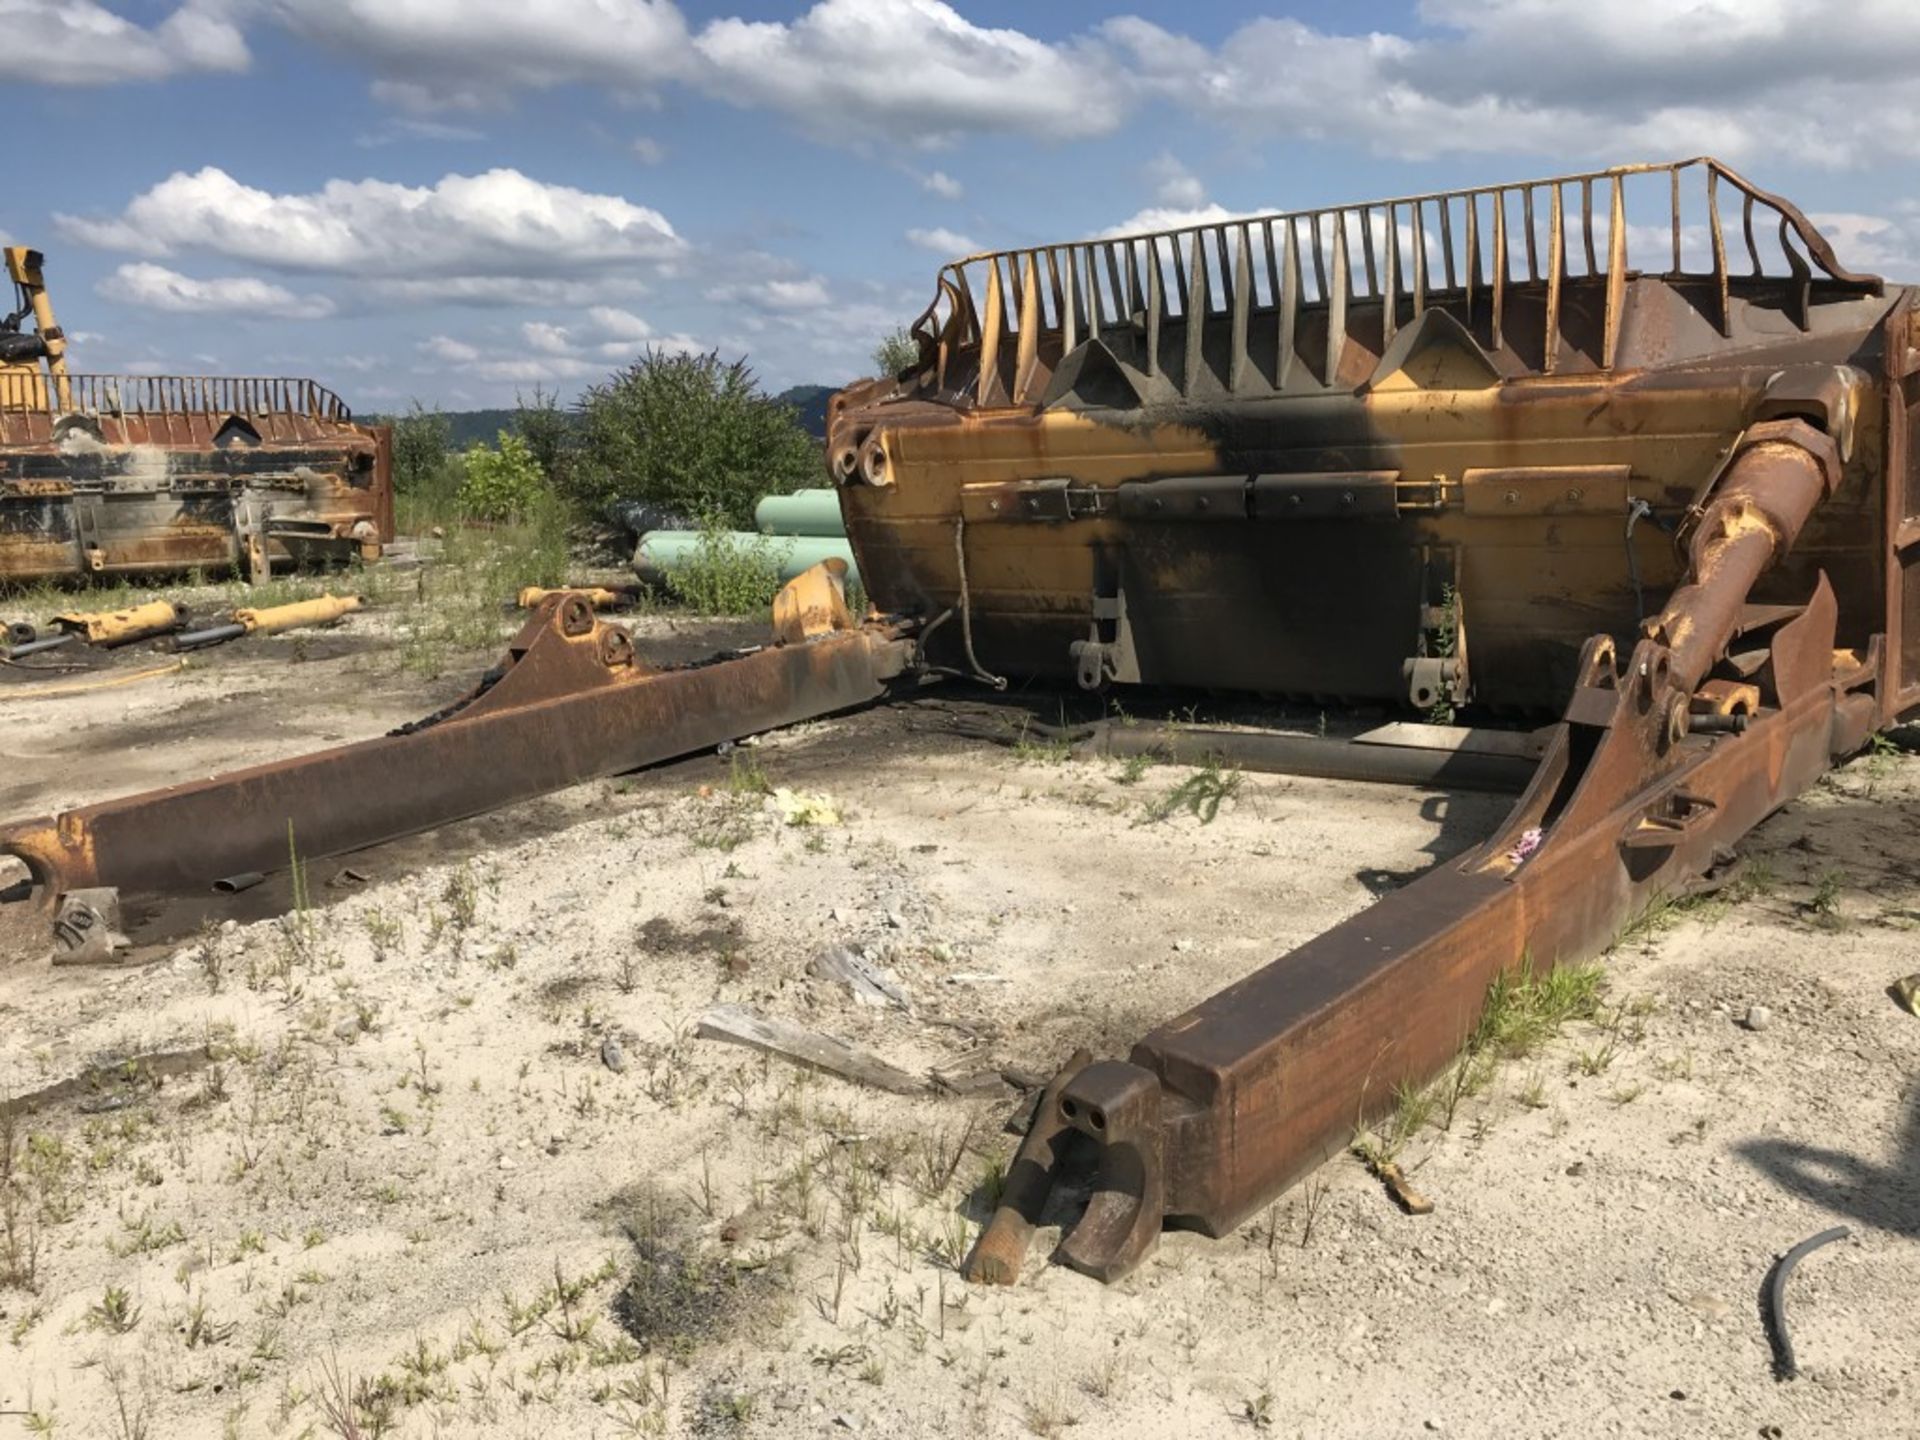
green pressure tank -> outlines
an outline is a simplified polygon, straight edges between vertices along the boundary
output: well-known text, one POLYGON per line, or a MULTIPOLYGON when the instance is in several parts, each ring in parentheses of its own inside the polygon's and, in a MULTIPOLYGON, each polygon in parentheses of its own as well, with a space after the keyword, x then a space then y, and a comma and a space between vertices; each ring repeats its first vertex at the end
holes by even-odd
MULTIPOLYGON (((849 542, 844 538, 804 536, 770 536, 747 532, 720 532, 720 540, 743 552, 761 548, 778 567, 781 581, 790 580, 821 560, 836 557, 848 562, 848 583, 858 585, 860 578, 849 542)), ((651 584, 662 584, 671 573, 698 558, 703 537, 702 532, 658 530, 643 536, 635 553, 633 567, 639 578, 651 584)))
POLYGON ((800 489, 790 494, 769 496, 759 501, 755 511, 755 522, 761 532, 772 535, 844 537, 845 529, 837 491, 830 488, 800 489))

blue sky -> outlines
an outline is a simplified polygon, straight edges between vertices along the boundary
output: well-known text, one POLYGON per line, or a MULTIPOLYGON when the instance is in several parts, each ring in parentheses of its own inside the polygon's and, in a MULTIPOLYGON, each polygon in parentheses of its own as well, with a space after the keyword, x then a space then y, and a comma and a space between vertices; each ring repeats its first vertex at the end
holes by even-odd
POLYGON ((77 369, 311 374, 364 410, 509 404, 538 384, 569 398, 649 344, 745 354, 772 387, 863 375, 875 341, 927 303, 939 263, 970 246, 997 248, 1218 213, 1317 205, 1710 151, 1815 213, 1853 267, 1920 279, 1920 6, 1909 0, 1615 0, 1413 0, 1400 4, 1014 3, 1010 0, 837 0, 676 5, 670 0, 0 0, 0 66, 21 136, 1 161, 0 234, 41 247, 77 369))

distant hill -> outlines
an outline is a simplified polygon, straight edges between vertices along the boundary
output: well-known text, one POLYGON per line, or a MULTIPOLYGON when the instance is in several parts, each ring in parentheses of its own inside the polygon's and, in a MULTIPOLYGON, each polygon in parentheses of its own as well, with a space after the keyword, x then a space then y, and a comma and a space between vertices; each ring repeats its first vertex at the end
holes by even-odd
MULTIPOLYGON (((449 425, 451 449, 464 450, 477 443, 492 445, 501 430, 513 430, 518 410, 503 408, 441 412, 449 425)), ((817 385, 797 385, 779 394, 773 399, 794 409, 800 423, 814 439, 825 440, 827 403, 837 387, 817 385)), ((396 418, 389 415, 362 417, 375 422, 396 418)))
POLYGON ((828 402, 837 387, 814 385, 797 385, 779 394, 775 399, 794 408, 803 427, 816 439, 824 440, 826 433, 826 415, 828 402))
POLYGON ((449 425, 449 441, 451 449, 466 450, 477 444, 495 445, 500 431, 515 429, 517 411, 513 409, 486 409, 470 411, 450 411, 444 413, 449 425))

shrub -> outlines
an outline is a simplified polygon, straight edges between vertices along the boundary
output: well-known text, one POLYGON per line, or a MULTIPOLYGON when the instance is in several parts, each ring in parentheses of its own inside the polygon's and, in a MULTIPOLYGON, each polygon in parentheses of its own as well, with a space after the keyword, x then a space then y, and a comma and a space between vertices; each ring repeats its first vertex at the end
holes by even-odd
POLYGON ((579 404, 578 448, 561 479, 570 498, 590 513, 601 513, 614 500, 637 500, 683 514, 707 516, 740 529, 751 528, 753 508, 759 497, 822 481, 822 461, 814 440, 799 426, 792 410, 768 397, 744 362, 722 363, 717 354, 687 355, 650 350, 635 363, 587 390, 579 404))
POLYGON ((668 587, 680 601, 699 612, 720 615, 743 615, 767 612, 780 587, 781 550, 771 537, 757 535, 744 543, 735 540, 725 522, 715 516, 703 524, 695 558, 667 576, 668 587))
POLYGON ((449 456, 450 424, 445 415, 436 410, 424 410, 416 400, 408 413, 393 421, 393 475, 396 491, 403 495, 415 493, 429 486, 443 469, 449 456))
POLYGON ((518 395, 513 430, 523 440, 550 487, 565 493, 565 474, 577 445, 577 426, 573 415, 560 409, 556 395, 537 385, 530 399, 518 395))
POLYGON ((900 327, 886 335, 878 344, 872 354, 876 377, 893 378, 918 363, 919 356, 919 344, 905 327, 900 327))
POLYGON ((493 522, 518 521, 532 517, 547 495, 543 473, 524 439, 508 431, 500 431, 496 450, 477 444, 463 456, 464 473, 460 483, 459 498, 461 509, 471 518, 493 522))

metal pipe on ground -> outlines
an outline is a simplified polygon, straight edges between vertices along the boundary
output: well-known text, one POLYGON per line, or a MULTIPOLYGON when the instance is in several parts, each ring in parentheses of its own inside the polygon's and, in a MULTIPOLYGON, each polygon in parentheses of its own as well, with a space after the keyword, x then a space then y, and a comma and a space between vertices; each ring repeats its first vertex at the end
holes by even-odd
POLYGON ((1075 753, 1120 758, 1147 756, 1184 766, 1224 762, 1249 770, 1348 781, 1516 793, 1525 788, 1536 767, 1536 760, 1523 754, 1470 748, 1470 742, 1448 749, 1269 732, 1152 724, 1118 725, 1102 721, 1091 727, 1091 733, 1074 741, 1075 753))
POLYGON ((244 624, 228 623, 197 631, 183 632, 173 637, 168 647, 177 653, 212 646, 245 636, 249 631, 244 624))
POLYGON ((844 538, 846 533, 838 491, 830 488, 810 488, 763 498, 755 507, 755 525, 761 533, 772 535, 844 538))
POLYGON ((632 567, 639 578, 652 584, 664 584, 675 573, 699 562, 717 544, 725 545, 733 555, 745 559, 762 547, 777 569, 781 583, 792 580, 812 566, 835 557, 848 565, 847 583, 860 584, 858 568, 849 542, 844 538, 809 536, 768 536, 738 531, 720 532, 717 539, 701 532, 656 530, 643 536, 636 550, 632 567))
POLYGON ((80 638, 78 634, 70 633, 36 640, 23 644, 13 646, 5 652, 8 659, 15 659, 65 646, 77 642, 80 638))

